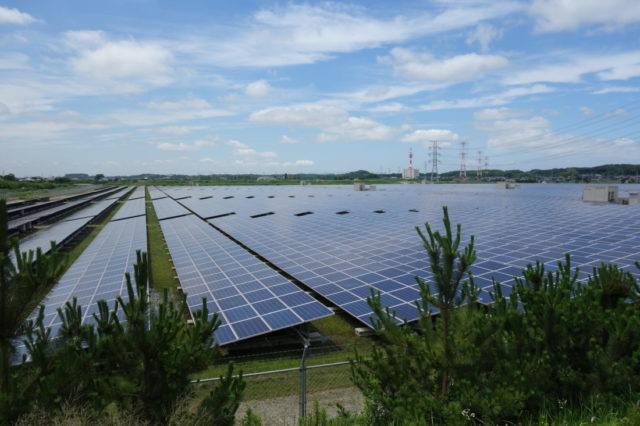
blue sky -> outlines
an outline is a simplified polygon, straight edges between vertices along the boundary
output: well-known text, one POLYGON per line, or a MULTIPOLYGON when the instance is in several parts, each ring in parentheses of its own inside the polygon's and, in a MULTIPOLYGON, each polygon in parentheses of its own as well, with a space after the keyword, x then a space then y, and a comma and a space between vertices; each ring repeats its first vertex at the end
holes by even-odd
POLYGON ((459 168, 462 141, 467 142, 467 170, 477 169, 479 156, 490 168, 523 169, 640 162, 640 4, 637 0, 429 1, 294 2, 128 1, 64 1, 0 2, 0 173, 48 176, 76 172, 111 175, 145 173, 262 173, 343 172, 360 169, 389 172, 406 166, 408 149, 412 148, 416 165, 423 170, 432 140, 439 140, 442 172, 459 168))

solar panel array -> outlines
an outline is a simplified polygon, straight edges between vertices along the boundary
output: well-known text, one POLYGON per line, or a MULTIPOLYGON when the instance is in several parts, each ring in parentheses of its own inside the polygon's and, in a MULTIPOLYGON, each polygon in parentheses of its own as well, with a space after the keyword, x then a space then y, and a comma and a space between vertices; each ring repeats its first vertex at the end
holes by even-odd
POLYGON ((144 198, 136 198, 138 199, 129 200, 124 202, 121 207, 112 218, 111 220, 114 221, 145 215, 146 211, 145 200, 144 198))
POLYGON ((145 186, 138 186, 134 191, 129 198, 129 200, 132 200, 145 197, 145 186))
MULTIPOLYGON (((126 289, 125 272, 133 273, 137 250, 147 251, 146 222, 145 217, 136 217, 129 219, 108 223, 71 266, 42 302, 45 307, 45 326, 52 327, 52 335, 56 335, 61 323, 56 310, 63 307, 67 301, 71 301, 73 297, 77 297, 78 303, 83 309, 83 324, 92 321, 92 315, 98 308, 97 302, 102 299, 107 301, 111 308, 117 296, 127 297, 126 289)), ((30 317, 34 319, 38 312, 37 308, 30 317)))
POLYGON ((257 336, 331 315, 331 311, 281 275, 197 217, 191 215, 161 221, 160 224, 183 290, 187 295, 187 303, 191 312, 202 308, 202 298, 206 296, 209 312, 219 312, 223 323, 216 332, 216 341, 225 344, 257 336))
MULTIPOLYGON (((412 320, 418 316, 413 304, 418 296, 414 275, 429 279, 429 269, 426 256, 414 227, 427 222, 441 229, 443 204, 448 206, 452 222, 463 224, 463 242, 475 234, 478 259, 472 267, 484 301, 488 302, 493 277, 502 282, 504 291, 508 294, 516 276, 525 265, 539 258, 551 271, 567 251, 572 253, 573 265, 581 267, 583 279, 600 262, 613 262, 637 274, 632 262, 640 258, 640 206, 600 205, 585 203, 580 200, 582 185, 534 185, 525 185, 519 190, 500 190, 491 185, 407 185, 379 186, 377 191, 357 192, 346 186, 186 188, 171 188, 171 196, 192 195, 180 202, 203 218, 231 212, 235 214, 208 220, 213 224, 367 325, 371 311, 365 301, 371 287, 381 291, 383 303, 396 310, 401 318, 412 320)), ((638 186, 622 186, 621 190, 637 190, 638 186)))
POLYGON ((164 220, 170 218, 191 214, 191 212, 174 200, 170 198, 163 198, 159 199, 153 200, 153 204, 158 220, 164 220))

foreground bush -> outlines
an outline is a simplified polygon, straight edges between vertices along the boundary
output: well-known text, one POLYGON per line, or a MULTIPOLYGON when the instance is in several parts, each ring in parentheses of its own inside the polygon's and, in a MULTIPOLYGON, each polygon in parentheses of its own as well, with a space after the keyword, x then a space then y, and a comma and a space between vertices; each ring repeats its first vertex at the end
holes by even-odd
POLYGON ((460 249, 460 224, 454 235, 445 209, 443 234, 426 226, 426 236, 419 232, 430 260, 436 292, 432 295, 427 284, 418 278, 421 292, 419 331, 395 321, 394 313, 382 308, 378 297, 374 295, 368 300, 375 316, 374 327, 380 338, 370 355, 357 355, 352 367, 353 380, 366 396, 366 415, 368 424, 445 423, 481 422, 485 424, 517 422, 524 418, 534 418, 544 413, 551 416, 582 405, 588 400, 597 397, 604 401, 622 398, 630 401, 640 396, 640 311, 638 283, 631 274, 611 265, 596 267, 586 283, 578 282, 578 269, 572 269, 569 256, 550 272, 540 263, 526 267, 509 296, 502 294, 499 283, 494 283, 493 303, 485 308, 476 303, 478 291, 469 268, 475 259, 472 239, 464 249, 460 249), (435 309, 438 314, 435 320, 432 315, 435 309))

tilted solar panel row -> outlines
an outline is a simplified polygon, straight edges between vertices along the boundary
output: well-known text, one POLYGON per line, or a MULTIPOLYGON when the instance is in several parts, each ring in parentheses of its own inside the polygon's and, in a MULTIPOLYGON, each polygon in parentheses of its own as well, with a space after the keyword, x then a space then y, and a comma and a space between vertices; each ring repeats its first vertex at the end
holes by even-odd
MULTIPOLYGON (((63 307, 66 302, 76 297, 79 305, 83 308, 83 324, 93 320, 91 315, 98 310, 98 300, 106 300, 111 308, 117 296, 127 297, 125 276, 125 272, 133 273, 137 250, 147 251, 146 217, 137 217, 128 220, 109 222, 71 266, 42 302, 45 307, 45 326, 52 327, 52 335, 55 336, 60 326, 61 322, 56 310, 63 307)), ((38 314, 38 308, 31 315, 32 320, 38 314)))
POLYGON ((195 216, 191 215, 161 221, 160 224, 183 291, 187 294, 187 305, 192 313, 202 307, 202 298, 206 296, 209 312, 219 312, 223 323, 216 333, 216 340, 221 344, 226 344, 286 328, 331 315, 330 310, 245 250, 195 216))

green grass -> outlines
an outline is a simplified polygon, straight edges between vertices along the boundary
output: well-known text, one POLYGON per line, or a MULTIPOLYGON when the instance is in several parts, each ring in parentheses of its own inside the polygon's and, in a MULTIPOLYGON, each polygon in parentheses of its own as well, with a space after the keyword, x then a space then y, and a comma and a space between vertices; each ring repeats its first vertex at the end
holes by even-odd
POLYGON ((166 289, 168 290, 170 295, 176 295, 178 281, 173 270, 171 261, 162 232, 153 204, 147 190, 146 195, 147 226, 148 252, 151 271, 151 286, 157 291, 161 292, 166 289))

